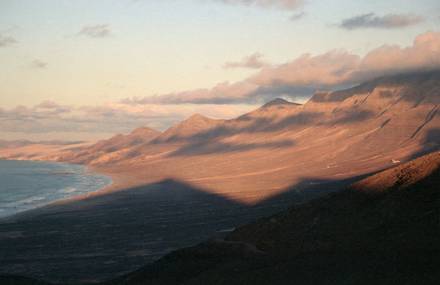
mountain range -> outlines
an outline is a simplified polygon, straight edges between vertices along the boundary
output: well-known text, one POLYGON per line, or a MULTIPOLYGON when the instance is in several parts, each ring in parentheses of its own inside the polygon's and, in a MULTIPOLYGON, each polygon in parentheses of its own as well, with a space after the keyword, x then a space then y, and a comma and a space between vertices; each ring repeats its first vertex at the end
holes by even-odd
POLYGON ((12 217, 0 222, 0 249, 4 254, 4 269, 0 271, 39 278, 57 283, 61 280, 71 283, 108 281, 112 284, 286 284, 287 280, 300 284, 389 284, 390 280, 413 285, 417 279, 426 284, 435 284, 439 234, 438 176, 440 140, 440 71, 428 71, 383 77, 340 91, 316 93, 304 105, 276 99, 251 112, 230 120, 216 120, 196 114, 162 132, 145 127, 95 143, 42 147, 38 144, 0 149, 0 157, 12 159, 40 159, 84 164, 113 178, 113 183, 110 187, 89 195, 58 203, 12 217), (24 253, 17 258, 16 252, 24 253))
POLYGON ((281 99, 277 99, 252 112, 230 120, 214 120, 197 114, 161 133, 148 130, 141 141, 134 133, 127 136, 118 136, 91 146, 57 155, 58 160, 88 164, 105 173, 126 173, 134 177, 138 184, 151 183, 171 177, 205 188, 214 193, 252 204, 282 192, 303 180, 315 177, 321 179, 338 180, 379 170, 391 166, 393 161, 404 161, 438 148, 440 136, 440 120, 438 115, 440 71, 399 75, 377 79, 346 90, 316 94, 304 105, 294 104, 281 99))

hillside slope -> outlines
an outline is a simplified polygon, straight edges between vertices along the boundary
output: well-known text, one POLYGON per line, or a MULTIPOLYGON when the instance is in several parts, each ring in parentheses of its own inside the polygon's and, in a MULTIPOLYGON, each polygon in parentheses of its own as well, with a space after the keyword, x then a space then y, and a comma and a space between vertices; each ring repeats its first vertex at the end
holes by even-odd
MULTIPOLYGON (((240 227, 222 239, 211 240, 189 248, 178 250, 143 268, 103 284, 109 285, 166 284, 352 284, 437 284, 439 278, 440 250, 440 152, 434 152, 404 164, 376 174, 353 184, 345 190, 289 209, 280 213, 240 227)), ((13 276, 0 276, 1 284, 19 285, 44 284, 36 280, 13 276)))
POLYGON ((90 146, 74 149, 58 158, 58 160, 67 161, 74 163, 89 164, 105 163, 109 161, 114 161, 126 159, 137 155, 138 154, 132 151, 134 147, 148 143, 159 135, 161 133, 148 127, 142 127, 134 130, 130 133, 126 135, 120 134, 114 136, 109 139, 100 141, 90 146))
POLYGON ((435 152, 399 166, 374 175, 354 184, 344 191, 321 198, 281 213, 238 228, 223 240, 213 240, 194 247, 177 251, 146 267, 116 280, 112 284, 302 284, 437 284, 440 273, 438 269, 440 258, 440 191, 440 152, 435 152))
POLYGON ((164 132, 149 143, 134 146, 126 149, 129 155, 94 159, 90 163, 105 172, 119 174, 124 173, 143 183, 153 183, 171 177, 206 189, 210 192, 246 203, 253 204, 283 192, 302 181, 312 179, 337 180, 373 172, 439 148, 440 136, 440 118, 438 109, 440 101, 440 71, 384 77, 353 88, 336 92, 315 94, 305 105, 292 104, 278 99, 252 112, 231 120, 214 120, 196 115, 164 132))
MULTIPOLYGON (((91 146, 48 149, 38 149, 38 155, 26 155, 28 148, 12 152, 8 150, 3 156, 7 158, 23 158, 47 159, 91 165, 97 170, 129 182, 132 187, 172 178, 205 189, 210 193, 222 196, 251 205, 283 193, 294 186, 310 180, 333 181, 374 172, 440 148, 440 118, 439 114, 440 92, 440 70, 382 77, 345 90, 315 94, 306 104, 300 105, 277 99, 249 113, 230 120, 215 120, 196 114, 161 133, 147 129, 124 136, 119 135, 91 146)), ((125 184, 118 185, 119 179, 115 179, 115 188, 128 188, 125 184)))

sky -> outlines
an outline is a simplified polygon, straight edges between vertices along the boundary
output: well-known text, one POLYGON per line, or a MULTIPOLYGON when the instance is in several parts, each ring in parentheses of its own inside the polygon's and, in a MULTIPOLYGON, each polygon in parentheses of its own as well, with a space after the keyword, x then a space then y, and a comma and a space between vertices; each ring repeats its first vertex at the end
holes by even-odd
POLYGON ((255 108, 265 102, 280 97, 303 103, 318 90, 332 90, 354 85, 377 76, 421 69, 440 68, 440 2, 436 0, 413 1, 407 0, 372 1, 324 0, 72 0, 0 0, 0 139, 62 140, 92 140, 104 138, 116 133, 126 133, 140 125, 162 130, 194 113, 198 113, 215 118, 232 118, 255 108))

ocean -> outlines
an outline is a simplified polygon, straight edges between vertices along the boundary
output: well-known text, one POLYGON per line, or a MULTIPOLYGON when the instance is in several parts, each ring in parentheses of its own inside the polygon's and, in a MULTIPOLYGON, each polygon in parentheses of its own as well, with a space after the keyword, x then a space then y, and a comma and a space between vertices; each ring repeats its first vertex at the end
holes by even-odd
POLYGON ((0 160, 0 218, 43 206, 55 201, 98 190, 111 183, 110 177, 87 171, 84 166, 64 163, 25 161, 0 160))

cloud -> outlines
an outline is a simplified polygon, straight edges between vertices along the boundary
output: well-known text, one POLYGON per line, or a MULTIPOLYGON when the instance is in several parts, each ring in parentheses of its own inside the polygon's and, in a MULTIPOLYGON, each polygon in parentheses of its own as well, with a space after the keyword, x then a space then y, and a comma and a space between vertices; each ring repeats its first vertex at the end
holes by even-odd
POLYGON ((73 107, 65 105, 60 105, 55 102, 50 100, 46 100, 35 106, 32 110, 36 112, 48 114, 60 114, 69 113, 73 111, 73 107))
POLYGON ((78 35, 81 35, 86 36, 92 38, 103 38, 107 37, 111 35, 111 30, 109 25, 107 24, 101 24, 97 25, 88 25, 83 27, 78 33, 78 35))
POLYGON ((70 133, 88 133, 92 135, 96 133, 113 133, 128 132, 135 128, 146 124, 149 120, 154 119, 164 123, 171 123, 167 115, 162 116, 152 110, 148 111, 144 109, 143 112, 138 112, 126 110, 111 105, 97 106, 87 106, 77 107, 60 105, 52 101, 46 101, 32 107, 18 106, 8 110, 0 110, 0 128, 2 133, 31 134, 57 133, 55 132, 70 133))
POLYGON ((398 28, 402 28, 415 25, 425 20, 420 16, 409 14, 389 14, 382 16, 378 16, 374 13, 367 13, 343 20, 339 27, 350 30, 366 28, 392 29, 398 28))
POLYGON ((360 57, 343 50, 334 50, 323 54, 315 56, 309 54, 305 54, 290 62, 278 66, 266 68, 249 79, 247 79, 261 86, 286 85, 301 86, 330 86, 339 84, 346 81, 349 76, 351 70, 355 69, 359 62, 360 57))
POLYGON ((157 129, 162 130, 179 121, 195 113, 202 113, 214 118, 232 118, 254 109, 256 106, 244 105, 231 106, 227 105, 194 105, 190 104, 178 105, 157 105, 151 104, 135 105, 120 103, 112 103, 96 106, 75 106, 61 105, 53 101, 45 101, 32 107, 20 106, 6 110, 0 108, 0 136, 6 134, 11 137, 19 138, 58 139, 70 140, 77 139, 104 138, 116 133, 127 133, 140 126, 147 126, 157 129))
POLYGON ((30 63, 30 67, 32 68, 39 69, 45 69, 48 65, 48 63, 37 59, 35 60, 34 60, 30 63))
POLYGON ((301 19, 306 16, 305 12, 302 12, 298 13, 291 15, 289 19, 291 20, 289 21, 297 21, 301 19))
POLYGON ((0 47, 7 47, 17 43, 17 40, 14 38, 13 37, 0 34, 0 47))
POLYGON ((227 69, 234 68, 242 68, 259 69, 263 67, 269 65, 264 61, 262 59, 263 55, 259 53, 255 53, 245 57, 239 61, 237 62, 227 62, 222 66, 227 69))
POLYGON ((0 109, 0 134, 19 134, 24 137, 30 134, 44 134, 52 132, 69 133, 69 134, 84 133, 86 137, 101 133, 126 133, 137 127, 145 125, 158 129, 162 129, 194 113, 199 113, 216 118, 232 118, 250 110, 262 103, 277 97, 282 97, 296 101, 304 101, 317 91, 322 89, 331 90, 354 85, 380 76, 408 72, 440 69, 440 32, 427 32, 416 37, 410 46, 386 45, 373 49, 363 57, 344 50, 334 50, 318 55, 304 54, 284 64, 264 67, 253 75, 241 81, 220 83, 211 88, 192 90, 140 98, 127 98, 118 102, 110 103, 100 106, 86 106, 78 107, 58 104, 53 101, 45 101, 32 107, 19 106, 8 110, 0 109))
POLYGON ((282 9, 293 10, 298 8, 302 6, 304 2, 303 0, 216 0, 228 4, 242 5, 251 6, 256 6, 266 8, 273 8, 282 9))
POLYGON ((150 96, 141 98, 136 97, 123 99, 120 103, 132 105, 153 104, 163 105, 174 104, 227 104, 239 102, 240 103, 256 103, 251 101, 248 95, 258 89, 258 86, 250 82, 242 81, 243 82, 232 83, 226 82, 220 83, 210 89, 199 89, 174 93, 150 96))
POLYGON ((186 103, 199 104, 259 104, 280 96, 293 100, 303 100, 321 89, 332 90, 350 86, 380 76, 406 72, 440 69, 440 32, 427 32, 416 37, 412 45, 407 47, 402 47, 395 45, 385 45, 374 49, 362 57, 344 50, 334 50, 318 55, 305 54, 291 61, 281 65, 263 67, 260 71, 242 81, 233 83, 225 82, 217 85, 210 89, 200 89, 168 94, 158 95, 141 98, 128 98, 121 101, 125 104, 137 105, 146 104, 182 104, 186 103))
POLYGON ((384 75, 407 72, 440 69, 440 32, 427 32, 416 37, 412 46, 404 48, 397 45, 385 45, 369 52, 361 61, 357 69, 353 71, 351 75, 354 81, 359 81, 384 75))

